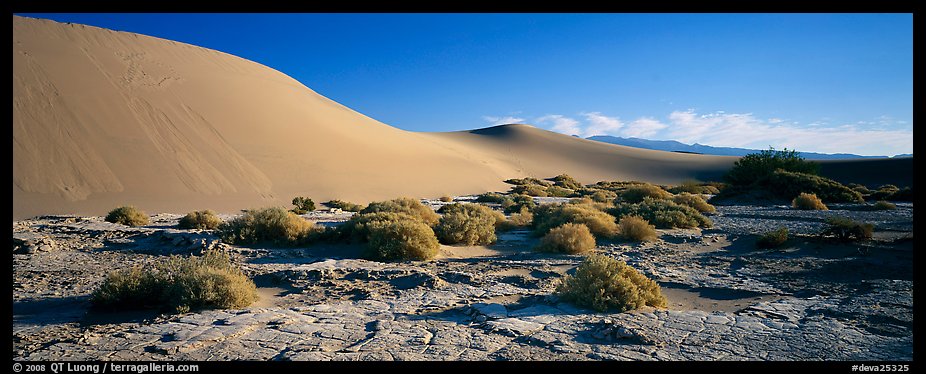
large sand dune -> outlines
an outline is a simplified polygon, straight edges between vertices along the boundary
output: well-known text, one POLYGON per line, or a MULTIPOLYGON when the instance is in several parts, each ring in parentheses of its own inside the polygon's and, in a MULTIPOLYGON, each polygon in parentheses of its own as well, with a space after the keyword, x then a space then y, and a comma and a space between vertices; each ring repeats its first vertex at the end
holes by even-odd
POLYGON ((566 172, 587 184, 602 180, 631 179, 670 183, 692 178, 716 179, 736 158, 678 154, 629 148, 583 140, 519 124, 455 133, 413 133, 391 127, 329 100, 282 73, 251 61, 200 47, 137 34, 13 16, 13 219, 42 214, 64 213, 101 214, 120 204, 134 204, 150 212, 180 212, 208 208, 226 212, 267 205, 288 205, 292 196, 305 195, 320 201, 337 198, 360 202, 403 196, 431 197, 506 189, 503 179, 526 176, 547 177, 566 172))

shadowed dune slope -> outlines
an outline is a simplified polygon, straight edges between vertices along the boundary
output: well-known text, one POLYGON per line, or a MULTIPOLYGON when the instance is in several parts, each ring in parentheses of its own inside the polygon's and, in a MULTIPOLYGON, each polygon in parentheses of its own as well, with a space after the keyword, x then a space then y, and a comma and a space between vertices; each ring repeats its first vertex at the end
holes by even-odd
POLYGON ((641 180, 672 184, 687 179, 716 179, 733 164, 733 157, 688 155, 638 149, 588 141, 522 125, 507 125, 472 131, 445 133, 414 133, 387 126, 320 95, 282 73, 262 65, 218 51, 137 34, 14 16, 13 23, 13 219, 43 214, 101 214, 118 205, 133 204, 151 213, 212 209, 224 212, 269 205, 288 206, 293 196, 302 195, 321 201, 335 198, 358 202, 402 196, 427 197, 508 189, 503 179, 528 176, 549 177, 565 172, 588 184, 601 180, 641 180))

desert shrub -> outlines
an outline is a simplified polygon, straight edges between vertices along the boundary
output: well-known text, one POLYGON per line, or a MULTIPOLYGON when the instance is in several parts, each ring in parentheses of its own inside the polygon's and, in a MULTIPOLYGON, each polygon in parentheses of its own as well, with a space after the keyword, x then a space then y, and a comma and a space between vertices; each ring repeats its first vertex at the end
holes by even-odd
POLYGON ((828 207, 814 194, 802 193, 796 197, 792 201, 792 207, 797 209, 804 210, 828 210, 828 207))
POLYGON ((894 210, 896 209, 896 205, 887 201, 881 200, 872 205, 872 209, 875 210, 894 210))
POLYGON ((588 227, 595 236, 601 238, 609 238, 615 236, 618 230, 614 217, 591 206, 578 204, 544 204, 534 210, 533 226, 535 234, 539 235, 543 235, 553 228, 568 223, 576 223, 583 224, 588 227))
MULTIPOLYGON (((496 239, 495 229, 498 218, 493 210, 479 204, 461 204, 457 203, 441 207, 444 212, 434 230, 439 241, 444 244, 455 244, 462 243, 470 245, 478 244, 483 245, 494 243, 496 239)), ((502 223, 505 217, 501 214, 502 223)))
POLYGON ((109 212, 105 218, 106 222, 116 223, 132 227, 144 226, 149 224, 149 218, 147 214, 133 206, 123 206, 114 209, 109 212))
POLYGON ((866 186, 860 184, 854 183, 849 183, 845 185, 851 189, 858 192, 863 195, 867 195, 872 193, 871 189, 870 191, 866 186))
POLYGON ((508 222, 517 227, 525 227, 530 226, 533 220, 533 213, 524 206, 520 211, 515 213, 511 213, 510 217, 508 218, 508 222))
POLYGON ((552 180, 555 186, 558 186, 566 189, 575 190, 583 187, 583 185, 577 181, 572 177, 564 173, 560 175, 553 177, 552 180))
POLYGON ((329 206, 327 207, 341 209, 342 211, 357 212, 361 211, 365 207, 362 205, 353 203, 340 200, 330 200, 332 201, 325 202, 324 205, 329 206))
POLYGON ((391 212, 381 211, 381 212, 357 214, 353 216, 346 222, 338 227, 339 234, 339 238, 356 243, 361 243, 368 242, 371 230, 374 226, 384 226, 392 222, 405 221, 420 221, 417 217, 404 213, 391 212))
POLYGON ((527 195, 514 195, 509 199, 502 203, 502 207, 504 212, 509 214, 522 211, 524 209, 533 210, 537 205, 531 197, 527 195))
POLYGON ((366 257, 373 260, 383 261, 426 260, 433 258, 438 252, 440 246, 433 230, 426 224, 418 219, 411 220, 391 221, 382 225, 376 225, 370 226, 369 242, 366 257))
POLYGON ((507 200, 512 200, 508 196, 493 192, 487 192, 482 194, 481 194, 476 197, 475 202, 486 203, 498 203, 500 204, 507 200))
POLYGON ((314 211, 316 207, 314 202, 312 199, 300 196, 293 198, 292 203, 294 207, 291 211, 297 214, 304 214, 311 211, 314 211))
POLYGON ((621 218, 620 222, 618 224, 621 237, 628 240, 637 241, 651 241, 656 239, 657 235, 655 227, 641 217, 629 215, 621 218))
POLYGON ((849 218, 843 217, 830 217, 825 220, 827 226, 821 233, 822 236, 833 236, 837 239, 843 241, 871 239, 875 225, 868 223, 857 222, 849 218))
POLYGON ((588 252, 595 248, 595 239, 588 227, 583 224, 567 223, 549 230, 538 245, 537 250, 547 252, 555 252, 573 254, 578 254, 588 252))
POLYGON ((569 197, 575 195, 574 190, 565 188, 558 186, 552 186, 547 188, 545 192, 546 192, 548 196, 557 197, 569 197))
POLYGON ((611 310, 622 312, 633 310, 646 306, 665 308, 668 300, 662 295, 659 285, 622 261, 601 255, 589 255, 576 270, 575 275, 567 275, 557 288, 557 294, 563 299, 582 307, 586 307, 603 312, 611 310))
POLYGON ((453 197, 445 195, 446 196, 442 196, 438 199, 442 202, 451 202, 453 201, 453 197))
POLYGON ((758 237, 755 244, 757 248, 767 249, 776 248, 784 244, 788 239, 789 232, 786 226, 766 233, 758 237))
POLYGON ((604 203, 608 203, 613 201, 617 198, 617 194, 611 191, 603 190, 597 190, 589 196, 590 199, 596 202, 604 203))
POLYGON ((618 193, 619 198, 621 202, 632 203, 638 203, 644 200, 643 199, 648 197, 656 199, 667 199, 673 197, 670 193, 657 186, 650 184, 643 184, 639 185, 633 185, 618 193))
POLYGON ((217 228, 223 222, 212 210, 203 210, 201 211, 195 211, 187 214, 179 220, 178 227, 182 229, 203 229, 212 230, 217 228))
POLYGON ((823 202, 830 203, 856 203, 864 201, 861 194, 833 180, 819 176, 785 171, 781 170, 776 170, 770 175, 758 182, 756 187, 764 189, 773 193, 783 198, 791 199, 797 196, 801 193, 812 193, 819 197, 823 202))
POLYGON ((553 185, 552 183, 540 179, 529 177, 518 179, 508 179, 503 182, 514 185, 536 185, 544 187, 548 187, 553 185))
POLYGON ((898 201, 906 201, 913 202, 914 200, 913 187, 905 187, 887 197, 887 200, 898 201))
POLYGON ((716 208, 712 205, 708 203, 699 195, 695 195, 690 193, 682 192, 672 198, 673 202, 691 207, 702 213, 712 213, 716 212, 716 208))
POLYGON ((517 185, 511 188, 511 194, 521 194, 531 196, 541 197, 545 197, 549 196, 547 192, 547 187, 537 185, 533 184, 525 184, 521 185, 517 185))
POLYGON ((610 210, 611 214, 616 217, 621 218, 628 215, 634 215, 642 218, 659 228, 679 228, 710 227, 713 225, 712 221, 693 208, 686 205, 681 205, 669 200, 659 199, 655 199, 647 197, 642 202, 634 204, 623 203, 610 210))
POLYGON ((582 205, 587 206, 600 211, 605 212, 615 205, 611 202, 599 202, 595 201, 590 198, 586 197, 580 198, 574 198, 567 202, 567 204, 576 205, 582 205))
POLYGON ((291 212, 279 207, 271 207, 254 210, 248 210, 242 215, 220 225, 218 229, 218 235, 224 242, 232 244, 246 244, 269 243, 277 245, 301 245, 307 242, 312 234, 324 230, 312 222, 307 220, 291 212))
POLYGON ((679 194, 684 192, 692 194, 709 194, 711 195, 719 193, 718 187, 712 184, 708 183, 703 183, 696 181, 686 181, 681 184, 668 189, 668 192, 675 194, 679 194))
POLYGON ((430 208, 422 204, 417 200, 409 198, 400 198, 387 201, 373 202, 359 212, 362 214, 380 212, 389 212, 404 213, 416 217, 430 226, 434 225, 439 221, 440 217, 430 208))
POLYGON ((772 148, 768 150, 764 150, 757 153, 749 154, 736 161, 731 169, 725 176, 725 180, 731 184, 743 186, 752 184, 762 178, 770 175, 777 170, 781 169, 789 172, 793 172, 814 175, 818 174, 819 170, 819 164, 805 160, 797 151, 785 149, 779 151, 772 148))
POLYGON ((93 292, 91 302, 96 308, 111 309, 121 308, 134 309, 156 308, 180 312, 206 308, 244 308, 257 299, 256 288, 253 282, 236 266, 232 264, 227 254, 207 249, 201 257, 185 257, 173 256, 168 259, 142 267, 138 266, 110 273, 98 289, 93 292))

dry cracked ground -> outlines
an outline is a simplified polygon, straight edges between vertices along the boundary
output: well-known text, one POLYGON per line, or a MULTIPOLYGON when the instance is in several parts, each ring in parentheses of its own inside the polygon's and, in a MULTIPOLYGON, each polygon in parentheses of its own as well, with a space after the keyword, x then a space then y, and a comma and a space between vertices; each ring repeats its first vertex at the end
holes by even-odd
MULTIPOLYGON (((642 244, 618 242, 599 243, 598 251, 623 259, 660 283, 669 300, 669 308, 610 314, 576 308, 552 295, 557 280, 580 264, 582 257, 533 253, 530 249, 536 239, 518 230, 501 236, 497 244, 487 247, 443 247, 441 257, 431 262, 381 263, 357 259, 358 247, 332 245, 293 249, 233 247, 220 243, 212 233, 175 229, 179 215, 157 214, 150 226, 136 229, 104 222, 100 217, 53 216, 13 222, 13 358, 22 360, 913 360, 913 241, 912 204, 900 204, 895 211, 868 211, 849 205, 818 212, 796 211, 784 207, 718 206, 714 229, 660 230, 660 240, 642 244), (105 313, 89 310, 89 295, 108 271, 154 260, 169 254, 187 254, 218 246, 230 251, 259 285, 260 301, 243 310, 206 310, 174 316, 141 312, 105 313), (877 225, 874 240, 863 243, 834 243, 816 238, 826 216, 845 215, 877 225), (786 225, 793 234, 789 246, 774 250, 755 250, 755 234, 786 225)), ((312 218, 333 224, 348 218, 347 214, 316 214, 312 218)))

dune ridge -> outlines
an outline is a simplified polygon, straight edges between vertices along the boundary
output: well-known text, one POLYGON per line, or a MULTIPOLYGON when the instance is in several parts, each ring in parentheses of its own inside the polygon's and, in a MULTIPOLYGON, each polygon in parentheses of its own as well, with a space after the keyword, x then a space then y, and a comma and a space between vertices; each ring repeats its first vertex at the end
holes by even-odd
POLYGON ((548 177, 565 172, 585 183, 614 179, 674 183, 687 179, 716 179, 736 161, 734 157, 686 155, 603 144, 558 134, 525 125, 507 125, 478 130, 446 133, 415 133, 388 126, 326 98, 279 71, 230 54, 164 39, 82 25, 13 16, 13 219, 45 214, 101 214, 118 205, 133 204, 149 212, 182 212, 207 208, 225 212, 270 205, 288 206, 293 196, 308 196, 318 201, 337 199, 359 202, 403 196, 430 197, 508 189, 501 180, 523 176, 548 177))

